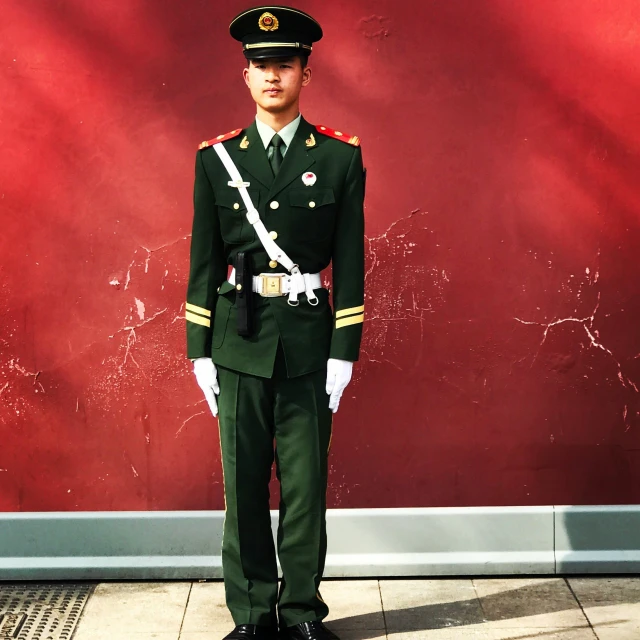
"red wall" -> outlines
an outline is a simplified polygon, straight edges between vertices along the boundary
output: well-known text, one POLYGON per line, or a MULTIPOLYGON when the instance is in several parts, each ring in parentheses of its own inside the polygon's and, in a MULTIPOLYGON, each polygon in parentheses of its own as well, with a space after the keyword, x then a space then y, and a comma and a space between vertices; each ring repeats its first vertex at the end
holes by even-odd
MULTIPOLYGON (((638 286, 640 171, 640 6, 636 0, 468 0, 459 2, 367 0, 344 2, 310 0, 298 3, 321 21, 327 35, 313 53, 314 79, 302 103, 306 118, 361 136, 369 174, 366 212, 368 244, 367 311, 363 356, 336 419, 331 462, 331 507, 373 507, 640 502, 640 346, 638 286)), ((254 111, 241 79, 240 46, 226 35, 229 20, 246 2, 8 0, 3 3, 0 39, 0 510, 221 509, 223 504, 217 431, 185 360, 183 307, 187 277, 194 154, 199 141, 250 123, 254 111)))

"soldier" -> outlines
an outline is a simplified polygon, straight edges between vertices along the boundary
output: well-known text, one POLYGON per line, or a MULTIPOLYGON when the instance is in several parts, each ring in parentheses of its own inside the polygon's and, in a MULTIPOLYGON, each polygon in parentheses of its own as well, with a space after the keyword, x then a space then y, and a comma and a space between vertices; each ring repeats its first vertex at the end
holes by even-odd
POLYGON ((218 411, 226 506, 222 554, 226 601, 236 626, 226 640, 266 639, 319 640, 338 638, 321 623, 329 611, 319 592, 325 562, 327 464, 333 419, 359 353, 364 316, 364 174, 359 138, 326 127, 310 125, 299 113, 300 92, 312 80, 308 57, 323 31, 317 21, 302 11, 280 5, 245 10, 230 23, 231 36, 240 41, 248 64, 243 76, 257 107, 256 120, 247 126, 202 143, 196 157, 193 226, 186 308, 188 357, 194 361, 194 372, 215 417, 218 411), (280 492, 277 550, 283 574, 279 589, 276 556, 271 529, 268 488, 274 456, 280 492), (319 274, 332 263, 333 308, 319 274))

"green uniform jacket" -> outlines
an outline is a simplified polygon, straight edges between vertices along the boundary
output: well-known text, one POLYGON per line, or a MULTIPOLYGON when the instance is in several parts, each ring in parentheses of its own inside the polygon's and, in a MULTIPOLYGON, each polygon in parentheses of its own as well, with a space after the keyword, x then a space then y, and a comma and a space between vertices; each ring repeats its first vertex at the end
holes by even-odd
POLYGON ((239 251, 251 252, 254 260, 254 274, 287 272, 280 264, 271 269, 268 257, 246 215, 246 210, 237 189, 228 185, 230 178, 216 152, 207 144, 197 152, 195 172, 194 211, 186 310, 187 338, 187 358, 211 357, 214 363, 239 372, 265 377, 272 375, 278 341, 282 343, 289 377, 296 377, 324 368, 328 358, 358 360, 364 317, 364 174, 359 140, 311 125, 302 118, 275 180, 256 124, 223 137, 224 145, 246 182, 251 199, 267 229, 303 273, 318 273, 332 263, 334 313, 330 307, 328 290, 316 290, 320 304, 311 307, 303 293, 299 295, 299 307, 289 306, 286 297, 264 298, 255 293, 255 334, 248 338, 238 336, 236 326, 235 288, 227 281, 228 269, 239 251), (313 186, 304 186, 302 175, 312 171, 318 178, 313 186))

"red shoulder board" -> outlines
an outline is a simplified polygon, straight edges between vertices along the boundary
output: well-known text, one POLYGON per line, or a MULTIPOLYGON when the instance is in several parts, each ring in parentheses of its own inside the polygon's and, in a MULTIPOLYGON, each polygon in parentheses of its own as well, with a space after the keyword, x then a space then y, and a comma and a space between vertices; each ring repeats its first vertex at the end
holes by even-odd
POLYGON ((207 141, 203 141, 198 148, 203 149, 213 145, 220 142, 223 142, 238 136, 242 131, 242 129, 237 129, 228 133, 217 136, 217 137, 207 141))
POLYGON ((323 125, 317 125, 316 128, 318 132, 327 136, 337 139, 354 146, 360 146, 360 138, 357 136, 352 136, 343 132, 331 129, 323 125))

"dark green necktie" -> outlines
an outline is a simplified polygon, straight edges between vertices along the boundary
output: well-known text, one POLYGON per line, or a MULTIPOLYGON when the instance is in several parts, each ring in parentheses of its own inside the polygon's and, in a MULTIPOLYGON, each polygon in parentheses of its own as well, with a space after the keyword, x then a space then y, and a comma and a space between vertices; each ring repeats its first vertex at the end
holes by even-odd
POLYGON ((268 154, 270 164, 275 177, 276 176, 281 166, 283 157, 282 152, 284 146, 284 142, 280 136, 276 133, 270 142, 268 154))

